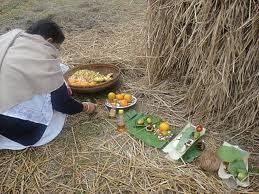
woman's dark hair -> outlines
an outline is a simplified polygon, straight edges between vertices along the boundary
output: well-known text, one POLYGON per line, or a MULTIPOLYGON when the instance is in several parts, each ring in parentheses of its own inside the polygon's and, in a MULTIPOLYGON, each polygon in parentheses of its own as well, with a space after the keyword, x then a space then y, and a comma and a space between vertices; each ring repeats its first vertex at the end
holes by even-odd
POLYGON ((55 22, 48 19, 42 19, 44 20, 40 20, 32 24, 26 31, 27 33, 31 34, 35 34, 40 35, 45 39, 52 38, 54 43, 60 43, 60 44, 64 41, 65 37, 62 31, 58 25, 55 22))

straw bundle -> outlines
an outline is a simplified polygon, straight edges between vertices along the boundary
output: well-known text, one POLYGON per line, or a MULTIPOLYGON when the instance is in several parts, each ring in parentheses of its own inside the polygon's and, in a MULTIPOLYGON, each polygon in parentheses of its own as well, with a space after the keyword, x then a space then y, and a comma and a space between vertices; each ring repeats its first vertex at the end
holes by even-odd
POLYGON ((259 9, 258 2, 254 0, 234 0, 212 1, 195 0, 191 1, 183 0, 149 0, 148 52, 148 65, 149 83, 153 85, 164 80, 171 80, 171 83, 178 82, 185 88, 185 102, 191 114, 199 114, 203 121, 209 120, 218 126, 222 124, 227 125, 228 129, 227 133, 232 135, 234 131, 235 134, 242 139, 241 135, 249 134, 250 139, 258 141, 259 133, 255 127, 258 126, 259 94, 259 70, 258 66, 259 58, 259 9))

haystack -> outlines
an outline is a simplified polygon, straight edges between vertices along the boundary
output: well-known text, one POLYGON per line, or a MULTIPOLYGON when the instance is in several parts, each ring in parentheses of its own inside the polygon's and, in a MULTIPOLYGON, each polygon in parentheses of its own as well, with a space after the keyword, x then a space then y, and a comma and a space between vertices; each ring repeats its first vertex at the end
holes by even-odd
POLYGON ((250 151, 258 151, 259 145, 259 69, 259 10, 258 1, 252 0, 228 0, 216 1, 210 0, 206 1, 200 0, 149 0, 148 50, 148 67, 149 81, 150 85, 155 85, 166 81, 169 88, 173 85, 181 86, 177 89, 182 93, 182 97, 189 117, 197 120, 211 126, 210 129, 221 134, 223 139, 244 145, 246 144, 250 151))

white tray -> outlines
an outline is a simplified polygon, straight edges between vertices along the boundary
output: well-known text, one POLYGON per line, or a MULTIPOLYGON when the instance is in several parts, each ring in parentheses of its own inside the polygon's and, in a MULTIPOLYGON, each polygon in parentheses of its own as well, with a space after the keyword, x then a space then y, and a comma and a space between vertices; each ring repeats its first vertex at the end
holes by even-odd
MULTIPOLYGON (((169 144, 162 150, 163 152, 168 153, 165 157, 170 160, 179 160, 189 149, 194 142, 198 140, 193 141, 191 145, 186 149, 185 148, 182 152, 177 150, 176 151, 176 147, 182 135, 182 131, 183 133, 187 128, 192 127, 196 128, 195 127, 195 126, 190 123, 189 122, 184 128, 169 144)), ((200 137, 204 135, 206 131, 206 130, 204 127, 203 129, 200 133, 200 137)))
MULTIPOLYGON (((232 175, 226 172, 224 168, 226 166, 222 163, 224 162, 221 162, 220 167, 218 171, 218 174, 221 179, 226 179, 233 178, 235 180, 236 184, 242 187, 248 187, 250 185, 249 176, 248 176, 247 180, 242 182, 240 181, 232 175)), ((226 146, 234 147, 240 150, 241 151, 245 151, 241 149, 238 146, 234 146, 226 142, 224 142, 223 145, 226 146)), ((244 160, 246 167, 246 168, 248 172, 248 158, 244 160)))

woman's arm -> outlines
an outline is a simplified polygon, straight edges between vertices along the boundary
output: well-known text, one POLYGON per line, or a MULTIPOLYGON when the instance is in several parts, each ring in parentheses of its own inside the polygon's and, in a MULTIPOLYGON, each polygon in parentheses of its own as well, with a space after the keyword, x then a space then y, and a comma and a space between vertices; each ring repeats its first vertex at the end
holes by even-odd
POLYGON ((64 83, 61 87, 51 93, 51 99, 52 105, 55 110, 66 114, 70 114, 70 115, 78 113, 84 110, 84 105, 81 103, 73 99, 69 94, 66 84, 64 83))

